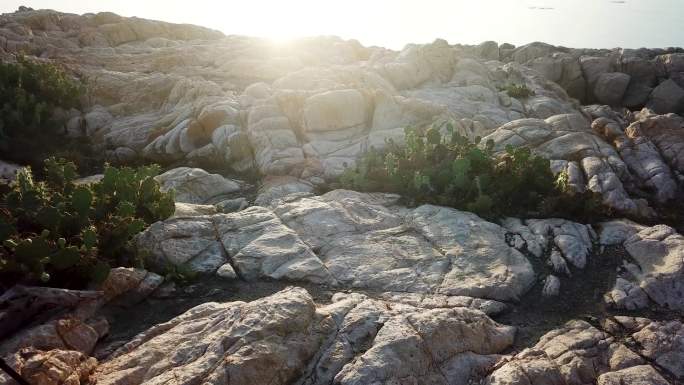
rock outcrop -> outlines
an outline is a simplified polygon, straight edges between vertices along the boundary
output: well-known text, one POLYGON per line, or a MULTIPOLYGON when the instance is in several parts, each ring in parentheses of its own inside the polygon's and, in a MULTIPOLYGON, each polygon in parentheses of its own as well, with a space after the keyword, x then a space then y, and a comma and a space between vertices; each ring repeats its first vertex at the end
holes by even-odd
MULTIPOLYGON (((602 330, 584 321, 571 321, 561 328, 550 332, 543 336, 534 347, 526 349, 512 357, 506 359, 486 380, 486 384, 529 385, 556 384, 585 384, 589 383, 606 384, 666 384, 675 383, 680 376, 681 365, 677 363, 665 368, 664 374, 659 370, 663 367, 653 356, 649 356, 646 349, 635 350, 619 341, 611 332, 617 334, 637 331, 629 328, 644 323, 649 325, 643 331, 633 334, 632 338, 653 343, 655 338, 663 338, 667 328, 681 327, 681 323, 675 322, 666 326, 643 319, 635 319, 627 317, 619 317, 605 325, 607 330, 602 330), (668 382, 664 376, 672 380, 668 382)), ((675 363, 682 351, 682 347, 678 345, 662 356, 662 362, 675 363)), ((677 344, 681 343, 681 338, 667 339, 677 344)))
MULTIPOLYGON (((293 177, 315 186, 336 178, 370 148, 382 149, 388 140, 401 144, 406 126, 424 126, 449 119, 464 136, 497 138, 501 144, 526 145, 555 161, 555 170, 567 170, 576 188, 598 192, 611 208, 627 215, 649 217, 654 214, 643 199, 644 193, 655 192, 651 205, 671 201, 682 186, 683 137, 681 120, 664 113, 682 112, 682 50, 595 50, 569 49, 536 42, 519 48, 487 42, 475 47, 452 45, 441 39, 426 45, 410 45, 398 52, 334 38, 315 38, 296 40, 285 49, 261 39, 224 35, 207 29, 118 16, 107 13, 81 16, 28 9, 0 17, 0 48, 5 56, 29 47, 34 55, 63 64, 79 76, 88 77, 89 101, 84 111, 69 111, 65 130, 71 135, 92 137, 111 162, 125 163, 138 158, 189 166, 218 165, 238 171, 255 170, 269 177, 293 177), (616 129, 609 120, 617 114, 609 108, 580 109, 575 97, 582 102, 633 108, 649 107, 651 111, 623 118, 616 129), (501 90, 510 85, 526 86, 532 95, 515 99, 501 90)), ((190 198, 186 203, 205 203, 190 198)))
POLYGON ((684 307, 684 290, 681 285, 684 272, 684 238, 671 227, 664 225, 658 225, 651 227, 644 226, 628 221, 613 221, 601 225, 600 233, 601 243, 605 245, 622 245, 630 257, 631 261, 625 261, 624 265, 612 291, 606 294, 605 298, 606 302, 617 308, 633 310, 647 307, 651 301, 661 307, 681 311, 684 307))
POLYGON ((541 43, 532 43, 514 49, 499 59, 520 63, 540 71, 547 79, 555 82, 565 88, 570 95, 585 104, 598 103, 619 107, 640 108, 647 106, 661 114, 682 112, 684 108, 681 97, 684 85, 683 68, 681 64, 684 60, 684 51, 680 48, 656 49, 619 49, 608 50, 586 49, 574 49, 541 43))
POLYGON ((240 384, 261 383, 284 384, 296 383, 311 384, 389 384, 398 381, 413 381, 418 383, 461 384, 480 378, 499 361, 501 352, 512 345, 515 329, 492 321, 482 312, 462 307, 450 307, 427 309, 399 303, 371 299, 360 294, 336 295, 331 305, 317 306, 305 289, 290 288, 271 296, 252 302, 206 303, 143 333, 117 351, 97 369, 95 376, 99 384, 135 384, 164 382, 170 379, 179 383, 191 383, 202 377, 206 383, 240 384))
POLYGON ((505 243, 506 231, 498 225, 483 220, 475 215, 448 208, 427 205, 412 209, 396 206, 397 196, 388 194, 366 194, 343 190, 336 190, 320 196, 301 196, 295 194, 272 203, 270 208, 254 206, 237 213, 175 218, 154 224, 138 237, 138 247, 149 251, 152 263, 158 266, 182 265, 203 273, 212 273, 227 264, 233 267, 238 276, 248 280, 263 278, 298 280, 335 285, 341 287, 415 293, 434 293, 452 296, 466 296, 503 300, 516 300, 529 289, 535 276, 531 264, 520 252, 505 243))
MULTIPOLYGON (((295 286, 251 301, 207 302, 146 330, 122 345, 120 341, 95 348, 109 332, 109 322, 96 313, 103 303, 130 308, 152 295, 168 299, 173 291, 162 276, 142 269, 114 268, 96 292, 16 287, 0 296, 0 357, 34 385, 135 385, 144 383, 352 385, 429 384, 572 385, 680 384, 684 378, 684 238, 668 225, 645 226, 625 219, 590 225, 557 218, 505 218, 497 225, 468 212, 432 205, 405 208, 398 195, 335 190, 316 196, 317 188, 335 180, 369 150, 403 142, 406 126, 424 127, 449 121, 461 135, 493 143, 495 152, 522 145, 549 159, 554 174, 565 173, 568 188, 596 194, 613 213, 655 222, 659 213, 680 200, 684 181, 684 117, 684 65, 683 50, 584 50, 534 43, 519 47, 489 41, 476 46, 452 45, 443 40, 393 51, 333 37, 299 39, 284 47, 262 39, 225 35, 205 28, 123 17, 110 13, 78 15, 24 8, 15 13, 0 15, 0 58, 11 61, 18 52, 63 65, 72 75, 89 79, 83 110, 63 111, 67 137, 88 137, 110 162, 154 161, 173 167, 156 178, 164 191, 175 190, 176 210, 172 218, 152 224, 134 240, 148 267, 158 272, 191 271, 227 287, 288 282, 340 291, 324 301, 295 286), (601 291, 609 312, 553 325, 520 350, 515 329, 490 319, 528 300, 550 301, 565 294, 564 286, 606 253, 621 262, 612 289, 601 291), (254 200, 246 183, 224 177, 233 171, 263 176, 254 200), (654 320, 620 315, 652 307, 654 320), (515 98, 510 85, 529 92, 515 98)), ((12 179, 19 166, 0 161, 0 184, 12 179)), ((14 384, 1 374, 0 385, 14 384)), ((77 181, 91 184, 99 175, 77 181)))

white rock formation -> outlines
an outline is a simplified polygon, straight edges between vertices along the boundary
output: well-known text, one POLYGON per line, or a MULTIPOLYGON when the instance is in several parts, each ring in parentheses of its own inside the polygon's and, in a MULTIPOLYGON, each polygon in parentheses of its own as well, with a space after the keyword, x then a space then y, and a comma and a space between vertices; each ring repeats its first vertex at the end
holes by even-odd
POLYGON ((150 251, 150 263, 157 267, 185 265, 196 271, 212 273, 229 261, 240 277, 249 280, 264 278, 295 280, 332 284, 341 287, 415 293, 434 293, 452 296, 465 296, 503 300, 516 300, 529 289, 534 279, 533 267, 524 256, 505 242, 505 230, 498 225, 484 221, 475 215, 448 208, 426 205, 411 210, 395 206, 397 197, 389 194, 366 194, 343 190, 336 190, 323 195, 300 197, 296 194, 274 202, 271 209, 255 206, 236 213, 174 218, 154 224, 137 238, 138 247, 150 251))

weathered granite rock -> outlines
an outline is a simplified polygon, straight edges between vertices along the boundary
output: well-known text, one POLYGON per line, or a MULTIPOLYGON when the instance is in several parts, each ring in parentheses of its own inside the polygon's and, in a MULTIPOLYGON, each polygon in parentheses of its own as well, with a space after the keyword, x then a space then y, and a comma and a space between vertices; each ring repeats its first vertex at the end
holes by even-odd
POLYGON ((684 379, 684 326, 680 320, 658 321, 637 317, 617 316, 605 321, 602 325, 608 332, 618 335, 628 335, 635 343, 633 347, 637 353, 659 367, 662 371, 678 380, 684 379))
POLYGON ((522 251, 528 251, 538 257, 548 256, 548 262, 553 268, 556 273, 570 274, 568 264, 582 270, 585 266, 590 253, 593 249, 593 244, 597 236, 592 227, 562 219, 532 219, 523 221, 516 218, 507 218, 503 221, 503 225, 509 233, 519 238, 519 243, 513 246, 522 251))
POLYGON ((520 55, 513 59, 520 63, 528 66, 540 72, 545 78, 558 84, 564 88, 568 93, 568 95, 579 100, 586 100, 587 86, 579 60, 571 54, 563 52, 544 53, 546 50, 539 52, 545 56, 539 56, 525 62, 517 61, 525 59, 520 55))
POLYGON ((255 200, 256 205, 268 207, 273 202, 290 194, 304 194, 313 193, 314 187, 311 183, 291 177, 271 177, 264 180, 257 197, 255 200))
POLYGON ((618 309, 636 310, 646 308, 649 303, 649 299, 646 293, 637 285, 623 278, 618 277, 612 290, 604 295, 605 302, 618 309))
MULTIPOLYGON (((4 48, 13 53, 29 47, 38 56, 69 64, 75 72, 88 78, 92 106, 69 119, 70 132, 96 138, 110 160, 121 163, 142 157, 164 163, 183 162, 188 165, 220 164, 242 172, 254 167, 266 175, 289 175, 304 179, 336 177, 369 147, 384 147, 386 139, 401 140, 406 125, 426 125, 441 117, 459 121, 473 136, 483 136, 502 124, 524 117, 546 118, 552 115, 578 111, 564 90, 533 70, 514 63, 502 64, 497 43, 488 41, 477 49, 481 61, 465 53, 464 47, 452 46, 442 39, 425 45, 410 45, 398 52, 375 47, 365 48, 357 42, 331 38, 300 39, 283 51, 265 40, 235 36, 224 37, 219 33, 193 26, 177 25, 107 14, 77 16, 50 11, 29 11, 5 16, 0 22, 0 36, 8 41, 4 48), (497 88, 513 83, 527 85, 536 95, 526 100, 513 100, 497 88), (33 18, 49 20, 47 24, 31 22, 33 18)), ((577 63, 569 61, 561 82, 574 84, 581 74, 577 63)))
POLYGON ((664 114, 673 112, 676 113, 684 111, 684 88, 680 87, 677 83, 670 79, 657 86, 653 91, 647 106, 648 107, 657 113, 664 114))
POLYGON ((195 216, 210 215, 218 213, 217 207, 214 205, 207 205, 187 203, 177 202, 175 204, 175 210, 172 217, 184 217, 195 216))
MULTIPOLYGON (((97 341, 101 336, 95 327, 75 317, 73 318, 64 318, 49 322, 31 329, 23 330, 4 342, 0 350, 3 353, 17 351, 23 348, 32 346, 43 350, 60 349, 76 350, 86 354, 90 354, 94 348, 97 341)), ((106 333, 107 329, 102 329, 106 333)))
POLYGON ((536 153, 552 160, 552 164, 556 172, 566 171, 570 177, 570 184, 580 191, 588 190, 602 195, 604 204, 620 212, 630 213, 637 216, 650 217, 655 214, 643 200, 631 198, 626 190, 622 180, 631 181, 631 176, 628 166, 621 158, 619 153, 611 146, 594 133, 586 117, 579 114, 566 114, 551 117, 545 120, 533 119, 516 120, 500 127, 491 134, 483 138, 484 141, 494 140, 496 151, 503 151, 507 145, 529 147, 536 153))
POLYGON ((665 225, 658 225, 651 227, 642 226, 629 221, 622 220, 604 223, 599 226, 601 243, 605 245, 622 245, 633 260, 635 264, 625 262, 622 270, 616 281, 614 288, 605 295, 606 302, 615 307, 633 310, 643 308, 649 305, 651 301, 659 306, 676 310, 684 309, 684 299, 682 285, 682 277, 684 273, 684 238, 673 229, 665 225))
MULTIPOLYGON (((678 50, 583 50, 533 43, 517 48, 486 42, 477 47, 452 46, 442 39, 425 45, 410 45, 398 52, 334 38, 300 39, 281 50, 265 40, 235 36, 227 37, 206 29, 107 14, 77 16, 50 11, 27 11, 4 16, 0 22, 0 36, 5 39, 4 49, 11 53, 27 48, 36 56, 68 64, 75 72, 88 78, 92 106, 74 115, 67 126, 93 138, 112 162, 125 163, 141 157, 164 163, 180 163, 192 166, 219 165, 239 171, 254 169, 268 176, 292 176, 317 185, 338 176, 369 148, 383 149, 387 140, 402 144, 404 126, 426 126, 437 120, 454 120, 454 127, 471 138, 484 137, 505 124, 525 118, 547 119, 557 115, 579 113, 578 105, 571 97, 585 101, 596 98, 611 105, 657 106, 659 112, 676 112, 662 103, 677 103, 675 99, 660 96, 671 95, 681 70, 678 50), (498 90, 510 84, 526 85, 535 95, 517 100, 498 90)), ((626 212, 645 214, 648 210, 639 200, 630 203, 612 174, 629 185, 625 163, 590 136, 560 134, 554 150, 578 150, 552 160, 567 160, 575 171, 592 170, 578 187, 602 192, 613 207, 626 212)))
POLYGON ((314 282, 330 282, 331 278, 324 265, 301 240, 294 231, 284 225, 270 210, 256 206, 237 213, 195 217, 177 218, 155 223, 138 237, 138 247, 149 250, 151 254, 150 261, 155 267, 163 270, 169 266, 184 266, 200 273, 214 273, 230 259, 243 278, 251 280, 264 277, 276 279, 307 280, 314 282))
POLYGON ((398 303, 371 299, 359 294, 336 295, 330 305, 317 307, 304 289, 290 288, 254 302, 207 303, 192 309, 182 315, 142 333, 121 348, 97 368, 95 376, 99 384, 136 384, 165 381, 171 378, 180 383, 190 383, 201 377, 208 383, 243 384, 269 382, 273 384, 301 383, 306 384, 390 384, 406 378, 438 384, 463 384, 480 379, 500 360, 498 354, 513 343, 514 328, 495 323, 482 312, 461 307, 426 309, 398 303))
POLYGON ((408 225, 417 231, 442 253, 447 257, 451 265, 444 276, 438 292, 451 295, 462 295, 503 300, 516 299, 530 288, 534 278, 534 272, 528 260, 521 253, 505 244, 505 231, 497 225, 484 221, 473 214, 436 206, 425 205, 418 208, 407 218, 408 225))
POLYGON ((614 372, 606 373, 600 376, 597 380, 597 385, 665 385, 669 384, 651 365, 642 365, 640 366, 636 366, 614 372))
POLYGON ((311 297, 303 289, 290 289, 278 294, 248 304, 243 302, 217 303, 205 303, 167 322, 144 332, 115 352, 109 360, 98 367, 96 377, 99 384, 136 384, 173 380, 180 383, 192 382, 199 377, 210 383, 242 384, 270 382, 274 384, 289 384, 302 373, 308 361, 312 359, 324 342, 327 335, 333 332, 335 325, 332 318, 318 313, 311 297))
POLYGON ((632 173, 632 180, 637 182, 640 188, 653 193, 655 201, 661 204, 674 198, 679 188, 669 166, 661 154, 656 144, 647 136, 641 132, 639 124, 633 124, 628 127, 623 127, 617 121, 602 117, 595 120, 592 124, 592 128, 608 141, 612 143, 632 173))
MULTIPOLYGON (((16 354, 13 360, 15 370, 27 381, 33 385, 78 385, 82 383, 88 383, 90 374, 94 371, 98 361, 95 358, 89 357, 78 351, 60 350, 43 351, 27 348, 16 354)), ((0 383, 9 384, 9 380, 5 381, 3 378, 4 372, 0 377, 0 383)))
POLYGON ((553 275, 548 275, 544 282, 544 285, 542 291, 542 295, 548 297, 558 296, 561 287, 561 283, 559 278, 553 275))
POLYGON ((665 369, 678 379, 683 381, 684 377, 684 326, 681 321, 668 321, 652 322, 647 326, 632 335, 634 339, 640 346, 639 353, 652 360, 661 367, 665 369))
POLYGON ((626 132, 633 137, 643 136, 649 139, 657 148, 661 156, 670 168, 670 170, 680 184, 683 179, 684 171, 684 118, 675 114, 657 115, 647 109, 643 109, 640 113, 636 114, 634 122, 626 128, 626 132))
POLYGON ((599 103, 613 106, 620 106, 631 79, 629 75, 619 72, 615 72, 613 73, 603 73, 599 75, 594 86, 594 93, 599 103))
POLYGON ((249 280, 264 278, 295 280, 332 284, 342 287, 427 294, 434 293, 452 296, 466 296, 502 300, 516 300, 529 289, 534 279, 533 267, 522 254, 506 244, 504 230, 496 224, 487 222, 472 214, 448 208, 426 205, 412 210, 397 206, 398 196, 390 194, 367 194, 344 190, 335 190, 320 196, 294 194, 274 201, 270 208, 255 206, 236 213, 174 218, 154 224, 137 237, 138 247, 150 251, 150 263, 158 269, 182 265, 204 273, 212 273, 229 261, 241 278, 249 280))
POLYGON ((42 287, 30 287, 17 285, 4 292, 0 298, 0 338, 8 337, 23 327, 34 322, 37 317, 45 320, 70 312, 89 314, 100 304, 104 293, 91 291, 79 291, 42 287))
MULTIPOLYGON (((74 385, 85 379, 96 363, 87 357, 92 352, 98 340, 109 333, 109 325, 106 319, 95 315, 97 310, 104 302, 103 293, 90 291, 74 291, 63 289, 15 286, 0 296, 0 331, 3 338, 0 342, 0 358, 4 359, 11 367, 25 375, 32 377, 39 383, 74 385), (28 365, 23 373, 21 367, 28 365)), ((0 376, 0 384, 13 384, 3 372, 0 376)))
POLYGON ((487 379, 486 383, 490 385, 498 384, 517 385, 568 384, 578 385, 591 383, 608 384, 670 384, 656 370, 637 354, 608 333, 600 330, 583 321, 570 321, 565 325, 544 335, 534 347, 523 350, 498 367, 487 379))
POLYGON ((494 316, 505 312, 509 307, 504 303, 498 301, 476 298, 465 296, 452 296, 436 294, 402 293, 392 292, 386 292, 379 297, 386 301, 400 303, 426 309, 447 308, 461 307, 473 309, 481 311, 490 316, 494 316))
POLYGON ((581 224, 561 219, 547 219, 545 220, 529 220, 525 222, 533 233, 542 236, 547 236, 552 235, 554 245, 559 249, 566 260, 575 267, 580 269, 584 268, 587 262, 587 258, 593 248, 593 240, 597 237, 591 226, 581 224))
POLYGON ((684 238, 673 229, 664 225, 658 225, 643 230, 626 240, 624 246, 632 258, 638 263, 640 270, 637 274, 639 285, 654 302, 661 306, 679 310, 684 309, 684 238))
POLYGON ((224 199, 234 193, 241 190, 242 186, 239 182, 225 178, 217 174, 211 174, 201 169, 184 167, 180 167, 168 171, 154 178, 161 185, 161 190, 165 192, 171 190, 175 190, 175 200, 182 203, 199 204, 216 203, 224 199))
POLYGON ((219 202, 214 206, 217 212, 226 213, 230 213, 240 211, 245 209, 249 207, 249 203, 247 199, 243 197, 238 198, 229 199, 219 202))
POLYGON ((99 289, 103 292, 105 301, 109 302, 115 300, 120 304, 132 305, 146 298, 164 282, 164 277, 154 273, 141 269, 117 267, 112 269, 104 282, 100 285, 99 289))

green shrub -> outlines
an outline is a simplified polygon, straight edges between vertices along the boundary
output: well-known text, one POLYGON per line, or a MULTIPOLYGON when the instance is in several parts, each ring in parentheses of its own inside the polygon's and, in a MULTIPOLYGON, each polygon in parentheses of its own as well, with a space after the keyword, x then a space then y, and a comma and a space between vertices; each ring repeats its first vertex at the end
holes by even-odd
POLYGON ((0 237, 3 241, 0 251, 0 274, 3 284, 40 282, 53 286, 75 288, 82 287, 89 282, 103 280, 107 276, 110 266, 138 266, 142 263, 136 256, 132 241, 133 236, 153 222, 168 218, 174 211, 174 202, 172 193, 162 193, 157 182, 152 178, 160 172, 157 166, 141 167, 137 169, 106 167, 102 181, 88 185, 78 185, 73 182, 77 178, 76 168, 73 163, 51 158, 45 162, 45 180, 37 182, 29 168, 20 171, 10 191, 2 196, 5 207, 0 213, 0 237))
POLYGON ((525 99, 535 95, 535 93, 524 84, 508 84, 505 86, 500 88, 500 91, 505 91, 508 96, 519 99, 525 99))
POLYGON ((53 64, 35 61, 19 56, 15 62, 0 62, 0 150, 3 159, 31 165, 35 168, 40 167, 42 161, 51 155, 70 147, 77 145, 76 141, 65 138, 63 134, 63 119, 58 112, 58 109, 66 110, 79 107, 83 87, 59 67, 53 64))
POLYGON ((451 124, 446 124, 447 135, 443 138, 438 128, 433 126, 424 133, 414 127, 406 129, 405 146, 398 146, 390 140, 384 153, 371 150, 359 160, 354 168, 347 169, 340 179, 340 187, 364 191, 399 192, 409 205, 429 203, 452 207, 477 213, 486 218, 505 216, 552 216, 575 217, 581 215, 585 200, 595 201, 594 197, 585 196, 579 197, 558 182, 550 170, 549 160, 532 154, 529 149, 507 147, 504 155, 496 156, 493 152, 493 142, 479 146, 458 133, 451 124), (579 201, 580 207, 571 206, 566 203, 579 201))

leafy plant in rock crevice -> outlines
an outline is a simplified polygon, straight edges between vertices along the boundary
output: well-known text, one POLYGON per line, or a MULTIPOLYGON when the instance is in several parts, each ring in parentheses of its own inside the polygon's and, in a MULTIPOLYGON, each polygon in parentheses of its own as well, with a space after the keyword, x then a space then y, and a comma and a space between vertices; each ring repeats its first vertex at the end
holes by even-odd
POLYGON ((434 125, 425 131, 412 127, 405 129, 405 145, 401 146, 389 140, 383 153, 372 149, 357 161, 356 166, 346 170, 339 180, 339 187, 364 191, 399 192, 410 206, 427 203, 452 207, 473 212, 486 218, 494 218, 504 216, 559 216, 572 218, 581 216, 593 208, 595 216, 601 212, 601 207, 585 208, 586 202, 595 203, 597 198, 590 193, 578 195, 560 184, 551 171, 549 160, 535 155, 526 147, 506 147, 504 154, 495 154, 493 141, 479 146, 480 138, 473 142, 455 130, 451 122, 441 127, 434 125))
POLYGON ((529 88, 524 84, 508 84, 499 88, 500 91, 504 91, 508 96, 519 99, 525 99, 535 95, 535 92, 529 88))
POLYGON ((0 210, 0 237, 3 241, 0 247, 0 274, 3 284, 40 282, 54 286, 67 287, 81 287, 92 281, 101 281, 106 278, 111 266, 141 266, 141 261, 136 256, 132 241, 133 236, 153 222, 168 218, 174 211, 173 193, 161 193, 158 183, 152 178, 159 173, 159 166, 141 167, 137 169, 106 167, 101 181, 88 185, 79 185, 75 183, 77 175, 75 164, 51 158, 45 161, 45 181, 36 181, 30 168, 21 170, 11 189, 1 197, 6 208, 0 210))

